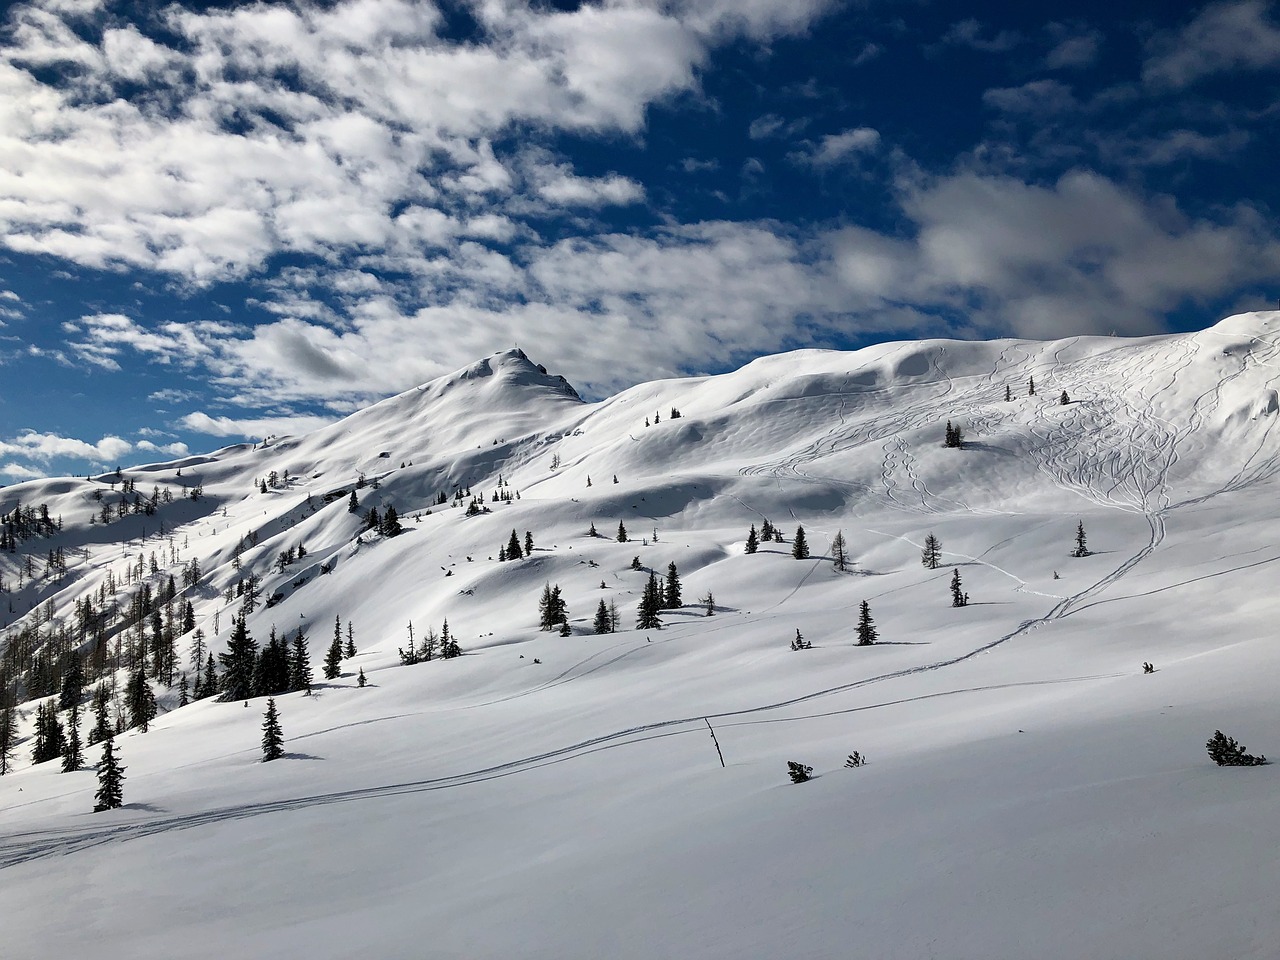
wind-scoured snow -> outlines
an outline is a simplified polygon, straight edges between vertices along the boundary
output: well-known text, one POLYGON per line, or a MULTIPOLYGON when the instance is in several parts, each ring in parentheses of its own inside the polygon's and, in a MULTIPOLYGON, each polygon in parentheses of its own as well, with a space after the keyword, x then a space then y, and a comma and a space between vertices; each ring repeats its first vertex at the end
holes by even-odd
POLYGON ((1273 958, 1279 938, 1280 790, 1275 767, 1216 768, 1203 745, 1218 727, 1256 752, 1280 756, 1277 640, 1280 312, 1236 316, 1195 334, 1148 338, 882 344, 856 352, 809 350, 760 359, 729 375, 646 383, 594 404, 516 350, 496 355, 311 434, 123 471, 145 495, 156 485, 175 495, 157 514, 90 524, 89 517, 120 498, 112 477, 34 481, 0 489, 0 511, 46 502, 64 529, 23 549, 66 549, 68 576, 18 584, 21 555, 0 554, 10 627, 50 604, 63 617, 114 573, 156 551, 164 577, 196 557, 205 578, 189 595, 215 652, 224 648, 236 609, 222 591, 252 571, 282 600, 247 618, 254 637, 306 627, 316 675, 336 617, 353 624, 359 652, 337 680, 277 699, 287 757, 259 763, 263 701, 177 705, 171 690, 151 731, 117 736, 126 808, 92 814, 95 774, 29 766, 24 741, 15 772, 0 779, 0 957, 186 957, 661 958, 1273 958), (664 614, 662 630, 632 629, 644 580, 677 563, 686 606, 664 614), (396 649, 447 618, 466 656, 402 667, 396 649), (491 499, 500 479, 521 496, 474 517, 435 498, 460 486, 491 499), (538 631, 538 599, 546 583, 562 587, 573 636, 538 631), (406 528, 398 538, 361 534, 361 513, 394 504, 406 528), (768 518, 787 539, 744 555, 747 530, 768 518), (621 632, 596 636, 591 623, 600 598, 619 607, 621 632), (882 643, 855 647, 858 606, 869 601, 882 643), (497 562, 512 529, 535 540, 531 558, 497 562), (929 532, 942 540, 942 567, 924 569, 919 552, 929 532), (850 569, 836 572, 828 549, 838 530, 849 543, 850 569), (953 609, 948 584, 958 569, 971 604, 953 609), (793 560, 790 541, 803 523, 813 557, 793 560), (787 760, 813 765, 814 781, 791 785, 787 760), (278 573, 278 553, 301 542, 307 557, 278 573), (962 450, 941 445, 947 420, 964 430, 962 450), (1087 528, 1090 556, 1072 558, 1077 521, 1087 528), (232 569, 234 547, 249 533, 259 540, 232 569), (258 483, 274 471, 290 480, 262 494, 258 483), (813 649, 789 648, 798 629, 813 649), (856 749, 868 765, 842 766, 856 749))

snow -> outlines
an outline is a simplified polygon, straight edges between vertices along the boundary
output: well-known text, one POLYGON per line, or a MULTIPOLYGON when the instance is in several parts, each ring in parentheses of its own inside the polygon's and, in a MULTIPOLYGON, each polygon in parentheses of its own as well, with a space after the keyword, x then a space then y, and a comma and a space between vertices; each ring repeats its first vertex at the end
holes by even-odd
MULTIPOLYGON (((317 674, 335 615, 354 624, 359 653, 338 680, 277 699, 288 756, 259 764, 263 701, 188 705, 116 740, 126 773, 124 810, 91 814, 95 775, 26 765, 0 780, 0 909, 5 957, 113 957, 820 958, 1272 958, 1280 936, 1273 886, 1280 860, 1277 767, 1216 768, 1203 745, 1218 727, 1257 753, 1280 754, 1274 690, 1279 436, 1275 433, 1279 313, 1233 317, 1197 334, 1150 338, 883 344, 853 353, 807 350, 759 360, 730 375, 646 384, 588 405, 517 350, 497 355, 312 434, 126 471, 144 494, 157 482, 178 496, 157 515, 89 526, 111 479, 33 481, 0 490, 0 510, 46 501, 65 529, 46 544, 68 547, 70 576, 12 593, 18 613, 52 599, 60 615, 130 559, 155 550, 166 573, 197 557, 210 585, 191 598, 216 651, 232 628, 222 589, 252 570, 285 600, 248 618, 255 638, 306 625, 317 674), (644 579, 677 562, 687 603, 657 631, 630 630, 644 579), (447 617, 467 656, 402 667, 396 649, 447 617), (395 504, 407 531, 389 542, 360 533, 345 496, 363 473, 362 508, 395 504), (490 495, 500 474, 522 498, 475 517, 432 500, 458 482, 490 495), (538 632, 536 602, 546 582, 562 586, 574 636, 538 632), (492 560, 513 529, 533 532, 535 555, 517 563, 492 560), (744 556, 746 529, 769 517, 788 539, 744 556), (618 602, 623 632, 596 637, 590 623, 599 598, 618 602), (883 644, 852 646, 860 601, 869 601, 883 644), (854 565, 838 574, 823 553, 843 530, 854 565), (923 569, 918 552, 929 531, 942 541, 943 567, 923 569), (270 569, 279 551, 303 541, 308 556, 282 573, 270 569), (792 560, 789 540, 803 523, 814 558, 792 560), (960 569, 971 605, 950 607, 951 571, 960 569), (965 430, 965 449, 941 448, 948 418, 965 430), (816 779, 791 785, 785 761, 811 763, 816 779), (235 574, 231 550, 251 530, 260 535, 235 574), (254 482, 287 468, 291 483, 262 495, 254 482), (1077 520, 1087 528, 1091 556, 1071 558, 1077 520), (721 769, 704 717, 714 725, 727 766, 721 769), (695 601, 710 590, 718 606, 712 618, 695 601), (179 494, 199 480, 206 496, 194 503, 179 494), (814 649, 788 649, 798 628, 814 649), (612 539, 621 519, 633 541, 612 539), (853 749, 869 763, 846 770, 853 749)), ((16 559, 4 556, 0 573, 16 585, 16 559)))

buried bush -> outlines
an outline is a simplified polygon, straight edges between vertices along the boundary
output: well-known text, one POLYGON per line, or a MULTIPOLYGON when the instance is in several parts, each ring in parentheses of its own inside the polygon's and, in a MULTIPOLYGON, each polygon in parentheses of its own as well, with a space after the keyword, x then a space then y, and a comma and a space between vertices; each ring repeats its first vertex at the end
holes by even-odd
POLYGON ((1220 730, 1216 730, 1214 735, 1206 744, 1207 750, 1211 759, 1218 765, 1246 766, 1261 765, 1267 762, 1265 756, 1260 755, 1256 757, 1245 752, 1245 748, 1238 744, 1235 739, 1224 735, 1220 730))

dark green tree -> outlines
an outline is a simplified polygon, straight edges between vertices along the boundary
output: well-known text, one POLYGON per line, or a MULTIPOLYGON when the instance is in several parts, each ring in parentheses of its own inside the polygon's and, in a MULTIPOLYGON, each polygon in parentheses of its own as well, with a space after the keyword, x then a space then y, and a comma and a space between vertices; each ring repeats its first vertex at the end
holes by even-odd
POLYGON ((16 709, 6 691, 0 688, 0 776, 6 775, 9 771, 16 752, 17 739, 18 735, 16 709))
POLYGON ((616 538, 618 542, 628 542, 628 538, 626 529, 624 523, 620 521, 616 538))
POLYGON ((593 623, 593 627, 596 634, 607 634, 612 632, 612 623, 607 606, 603 597, 599 602, 593 623))
POLYGON ((661 586, 655 573, 651 572, 638 606, 637 629, 660 629, 662 625, 660 619, 660 612, 663 607, 663 594, 661 586))
POLYGON ((136 670, 131 674, 126 686, 125 696, 129 717, 129 726, 136 728, 145 734, 149 729, 149 724, 157 715, 156 699, 145 673, 144 661, 140 658, 136 670))
POLYGON ((59 701, 59 709, 66 710, 81 702, 84 687, 86 680, 80 655, 78 651, 73 650, 68 654, 62 678, 59 701))
POLYGON ((1086 541, 1086 536, 1082 521, 1078 521, 1078 524, 1075 539, 1075 547, 1071 555, 1072 557, 1079 558, 1090 556, 1086 541))
POLYGON ((1062 405, 1067 405, 1071 402, 1068 394, 1066 390, 1063 390, 1059 399, 1059 403, 1062 405))
POLYGON ((745 546, 745 553, 749 555, 755 554, 758 550, 759 540, 757 532, 754 524, 752 524, 749 531, 745 546))
POLYGON ((94 718, 94 724, 87 737, 88 744, 92 745, 108 738, 113 734, 109 713, 110 705, 110 691, 105 683, 100 683, 94 690, 91 701, 94 718))
POLYGON ((218 690, 218 680, 213 653, 208 653, 206 659, 202 680, 202 689, 201 698, 207 698, 214 695, 218 690))
POLYGON ((354 636, 353 625, 348 621, 346 632, 346 638, 344 646, 344 658, 350 659, 357 655, 357 649, 354 640, 354 636))
POLYGON ((284 754, 283 745, 284 741, 274 697, 268 699, 268 704, 264 715, 262 743, 262 762, 267 762, 281 758, 284 754))
POLYGON ((363 688, 367 685, 367 679, 362 667, 361 667, 358 673, 357 680, 358 687, 363 688))
POLYGON ((381 531, 384 537, 390 538, 397 536, 404 531, 396 511, 394 505, 388 505, 381 522, 381 531))
POLYGON ((797 784, 809 781, 812 777, 812 767, 798 762, 787 761, 788 775, 793 783, 797 784))
POLYGON ((523 555, 520 540, 516 530, 513 527, 506 548, 506 560, 516 560, 521 559, 523 555))
POLYGON ((547 583, 539 603, 540 623, 540 630, 549 631, 557 627, 562 623, 567 621, 567 606, 562 597, 559 585, 552 586, 547 583))
POLYGON ((877 642, 878 634, 869 610, 869 603, 865 600, 861 602, 859 621, 857 627, 857 645, 871 645, 877 642))
POLYGON ((184 670, 180 675, 179 686, 179 699, 178 706, 179 708, 187 706, 190 701, 190 689, 187 678, 187 674, 184 670))
POLYGON ((97 769, 99 785, 95 795, 96 802, 94 812, 120 808, 123 804, 123 793, 122 789, 125 767, 120 765, 114 751, 113 737, 108 737, 104 742, 102 757, 97 769))
POLYGON ((524 539, 524 552, 526 556, 531 556, 534 548, 534 544, 531 531, 526 531, 524 539))
POLYGON ((968 604, 968 595, 962 590, 962 583, 958 568, 953 569, 953 576, 950 583, 950 587, 953 607, 962 607, 968 604))
POLYGON ((221 685, 222 693, 220 699, 224 701, 247 700, 253 695, 253 681, 259 646, 249 633, 243 612, 236 619, 225 651, 218 658, 222 668, 221 685))
POLYGON ((300 626, 296 631, 291 647, 288 661, 289 681, 288 686, 291 691, 310 691, 312 684, 312 672, 307 640, 303 630, 300 626))
POLYGON ((327 652, 323 668, 323 675, 326 680, 333 680, 339 678, 341 674, 342 647, 340 638, 335 635, 327 652))
POLYGON ((793 558, 800 560, 807 559, 810 557, 809 549, 803 526, 798 526, 794 537, 792 553, 793 558))
POLYGON ((359 501, 354 490, 349 495, 347 507, 349 513, 353 514, 357 512, 360 506, 359 501))
POLYGON ((62 772, 66 773, 79 771, 83 768, 84 762, 81 739, 79 729, 79 703, 72 705, 68 718, 66 739, 62 753, 62 772))
POLYGON ((37 708, 31 758, 33 764, 40 764, 61 756, 65 744, 63 729, 57 717, 56 705, 51 702, 40 704, 37 708))
POLYGON ((678 574, 676 562, 672 561, 668 566, 663 597, 663 608, 668 609, 679 609, 682 605, 681 583, 678 574))

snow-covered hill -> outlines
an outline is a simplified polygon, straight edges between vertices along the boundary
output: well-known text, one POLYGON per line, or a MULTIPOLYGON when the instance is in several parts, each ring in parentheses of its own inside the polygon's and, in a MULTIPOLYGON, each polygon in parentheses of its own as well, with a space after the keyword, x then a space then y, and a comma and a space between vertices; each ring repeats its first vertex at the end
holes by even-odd
MULTIPOLYGON (((126 808, 92 814, 95 774, 29 766, 25 741, 0 786, 0 909, 5 957, 226 957, 529 957, 1224 958, 1272 956, 1280 931, 1272 890, 1280 858, 1276 767, 1216 768, 1203 745, 1217 727, 1259 752, 1280 752, 1275 625, 1280 312, 1236 316, 1200 333, 1148 339, 886 343, 853 353, 807 350, 758 360, 729 375, 648 383, 592 405, 517 350, 499 354, 312 433, 92 478, 35 481, 0 489, 0 515, 42 504, 60 525, 0 555, 9 648, 74 631, 80 603, 103 609, 198 563, 200 582, 179 592, 218 653, 239 609, 235 583, 256 574, 271 601, 246 617, 254 638, 306 628, 317 674, 336 619, 352 625, 359 650, 338 679, 278 699, 288 756, 259 763, 263 701, 177 705, 177 691, 157 686, 163 713, 148 732, 119 735, 126 808), (662 630, 631 629, 645 580, 677 564, 686 605, 664 613, 662 630), (403 667, 397 649, 447 619, 466 655, 403 667), (538 630, 538 599, 547 583, 562 588, 571 636, 538 630), (363 513, 394 506, 406 529, 393 539, 363 530, 363 513), (745 555, 748 529, 769 519, 786 537, 745 555), (866 600, 883 642, 855 647, 855 623, 866 600), (620 632, 596 635, 592 620, 602 599, 623 614, 620 632), (533 535, 532 556, 498 562, 512 530, 533 535), (849 544, 850 568, 835 570, 830 547, 838 531, 849 544), (927 534, 941 539, 942 567, 919 562, 927 534), (814 781, 791 785, 787 760, 813 765, 814 781), (971 603, 953 608, 949 583, 958 569, 971 603), (963 429, 962 449, 941 445, 947 421, 963 429), (1089 556, 1072 557, 1078 522, 1087 530, 1089 556), (791 557, 802 524, 813 556, 791 557), (306 556, 282 567, 277 559, 302 543, 306 556), (67 571, 45 573, 59 550, 67 571), (855 749, 869 764, 842 766, 855 749), (798 630, 813 648, 790 649, 798 630)), ((184 667, 192 635, 177 640, 184 667)))

